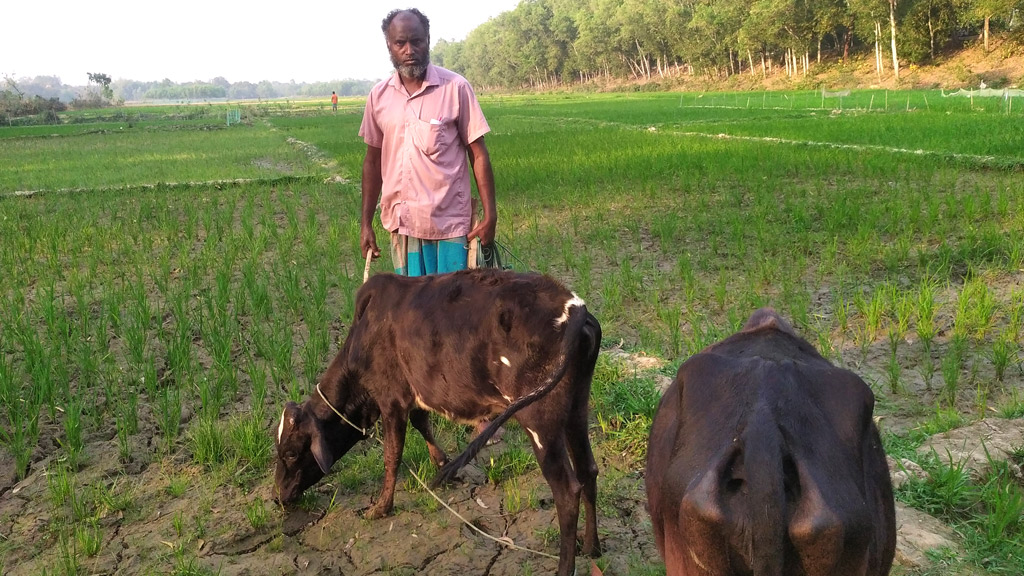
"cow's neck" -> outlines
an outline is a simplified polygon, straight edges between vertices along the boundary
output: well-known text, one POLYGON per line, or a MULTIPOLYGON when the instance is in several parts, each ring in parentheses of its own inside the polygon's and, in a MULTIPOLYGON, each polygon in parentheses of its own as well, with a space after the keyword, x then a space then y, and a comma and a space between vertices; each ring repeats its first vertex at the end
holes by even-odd
POLYGON ((340 384, 329 386, 319 385, 312 395, 313 409, 318 419, 322 421, 333 421, 345 426, 350 426, 366 435, 375 418, 367 417, 365 406, 369 396, 358 391, 349 390, 345 396, 341 395, 340 384))

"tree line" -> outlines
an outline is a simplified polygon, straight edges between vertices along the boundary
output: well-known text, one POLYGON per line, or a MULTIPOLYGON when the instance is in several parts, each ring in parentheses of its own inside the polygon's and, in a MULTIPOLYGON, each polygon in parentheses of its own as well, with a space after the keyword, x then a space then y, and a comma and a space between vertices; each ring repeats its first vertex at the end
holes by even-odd
POLYGON ((365 96, 376 82, 371 80, 338 80, 308 83, 262 81, 257 83, 245 81, 231 83, 221 76, 210 80, 178 83, 168 79, 147 82, 125 79, 111 80, 109 75, 101 73, 89 73, 90 85, 85 87, 62 84, 61 78, 54 76, 42 76, 13 78, 5 76, 0 87, 0 99, 21 104, 40 101, 69 104, 73 107, 95 107, 129 101, 157 100, 198 101, 221 99, 266 99, 296 97, 327 97, 335 90, 340 96, 365 96))
POLYGON ((970 35, 981 39, 988 50, 990 34, 1000 32, 1019 45, 1024 43, 1024 0, 522 0, 515 9, 505 12, 474 29, 463 41, 438 40, 433 51, 433 62, 465 75, 473 84, 510 88, 539 87, 605 78, 647 80, 681 73, 700 74, 719 79, 740 73, 763 77, 779 72, 801 77, 826 57, 846 59, 855 54, 873 54, 878 76, 893 74, 898 81, 901 66, 928 63, 970 35))

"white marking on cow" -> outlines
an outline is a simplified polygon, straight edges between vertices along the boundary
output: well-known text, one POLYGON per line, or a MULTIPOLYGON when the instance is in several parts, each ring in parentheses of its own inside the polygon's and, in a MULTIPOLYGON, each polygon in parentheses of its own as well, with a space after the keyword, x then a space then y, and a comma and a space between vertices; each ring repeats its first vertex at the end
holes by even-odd
POLYGON ((420 408, 429 411, 436 411, 426 404, 424 402, 418 393, 414 392, 414 396, 415 402, 420 408))
POLYGON ((511 364, 508 358, 504 356, 501 356, 500 359, 502 364, 507 365, 505 366, 511 367, 511 364))
POLYGON ((539 449, 543 449, 543 446, 540 441, 537 433, 531 429, 527 428, 527 432, 529 432, 532 437, 535 444, 538 448, 539 449))
POLYGON ((572 294, 572 298, 565 303, 563 314, 555 320, 555 325, 556 327, 564 323, 568 320, 569 309, 574 306, 581 306, 585 305, 585 301, 580 298, 573 292, 572 294))
POLYGON ((506 401, 510 403, 513 402, 513 398, 507 395, 502 394, 502 396, 506 401))
POLYGON ((279 425, 277 439, 280 444, 283 433, 285 420, 285 415, 287 408, 287 406, 282 412, 281 420, 279 425))
POLYGON ((689 548, 688 550, 691 558, 698 567, 702 570, 707 571, 708 569, 701 561, 697 556, 692 548, 689 548))

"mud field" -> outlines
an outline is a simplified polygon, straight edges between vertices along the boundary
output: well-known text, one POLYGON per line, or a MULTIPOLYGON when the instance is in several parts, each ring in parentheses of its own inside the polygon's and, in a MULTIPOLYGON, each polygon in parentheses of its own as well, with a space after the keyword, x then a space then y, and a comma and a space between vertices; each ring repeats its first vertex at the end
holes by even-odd
MULTIPOLYGON (((487 467, 509 450, 530 453, 526 439, 513 423, 501 441, 489 447, 461 475, 461 483, 438 490, 437 495, 476 529, 525 549, 513 549, 484 536, 464 523, 415 483, 406 467, 401 470, 393 517, 368 522, 361 517, 379 488, 383 465, 379 446, 368 440, 336 463, 331 475, 308 492, 298 507, 284 511, 272 501, 272 468, 260 471, 209 469, 196 465, 185 447, 167 455, 156 432, 155 416, 140 406, 140 433, 132 438, 135 457, 128 463, 120 461, 114 425, 88 438, 71 497, 59 503, 60 478, 54 478, 52 455, 34 460, 28 478, 15 485, 9 455, 0 460, 0 537, 4 549, 3 572, 12 576, 45 574, 181 574, 274 575, 287 573, 360 575, 383 574, 424 574, 472 576, 551 574, 557 565, 558 533, 551 493, 530 456, 527 472, 495 481, 488 478, 487 467), (73 564, 68 553, 90 544, 90 533, 98 540, 97 550, 73 564), (89 507, 91 522, 73 521, 75 505, 89 507), (245 473, 256 480, 238 480, 245 473), (58 529, 68 521, 73 529, 58 529)), ((611 451, 596 424, 592 430, 599 467, 599 530, 604 554, 595 567, 586 557, 577 559, 578 574, 636 575, 665 573, 655 549, 643 489, 643 471, 635 467, 636 459, 611 451)), ((920 448, 968 461, 971 469, 980 472, 988 463, 983 451, 1005 460, 1024 443, 1024 421, 993 418, 937 436, 920 448)), ((955 554, 960 545, 955 532, 934 518, 897 503, 899 543, 894 574, 918 574, 927 571, 937 550, 955 554)), ((664 385, 670 381, 662 361, 611 350, 602 351, 664 385)), ((911 461, 889 461, 896 485, 921 472, 911 461)), ((890 406, 880 420, 882 428, 908 426, 907 416, 890 406)), ((438 433, 440 443, 453 453, 454 436, 444 428, 438 433)), ((268 437, 277 422, 268 417, 265 425, 268 437)), ((417 437, 410 432, 405 461, 417 437)), ((181 426, 186 429, 193 415, 184 413, 181 426)), ((244 412, 249 404, 240 401, 234 409, 244 412)))

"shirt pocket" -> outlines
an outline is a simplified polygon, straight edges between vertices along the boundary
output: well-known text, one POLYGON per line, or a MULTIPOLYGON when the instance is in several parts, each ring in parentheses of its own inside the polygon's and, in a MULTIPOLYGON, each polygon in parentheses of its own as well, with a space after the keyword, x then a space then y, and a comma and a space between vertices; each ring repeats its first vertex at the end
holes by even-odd
POLYGON ((416 120, 413 131, 413 140, 419 150, 427 156, 436 157, 450 142, 448 125, 443 121, 430 121, 416 120))

